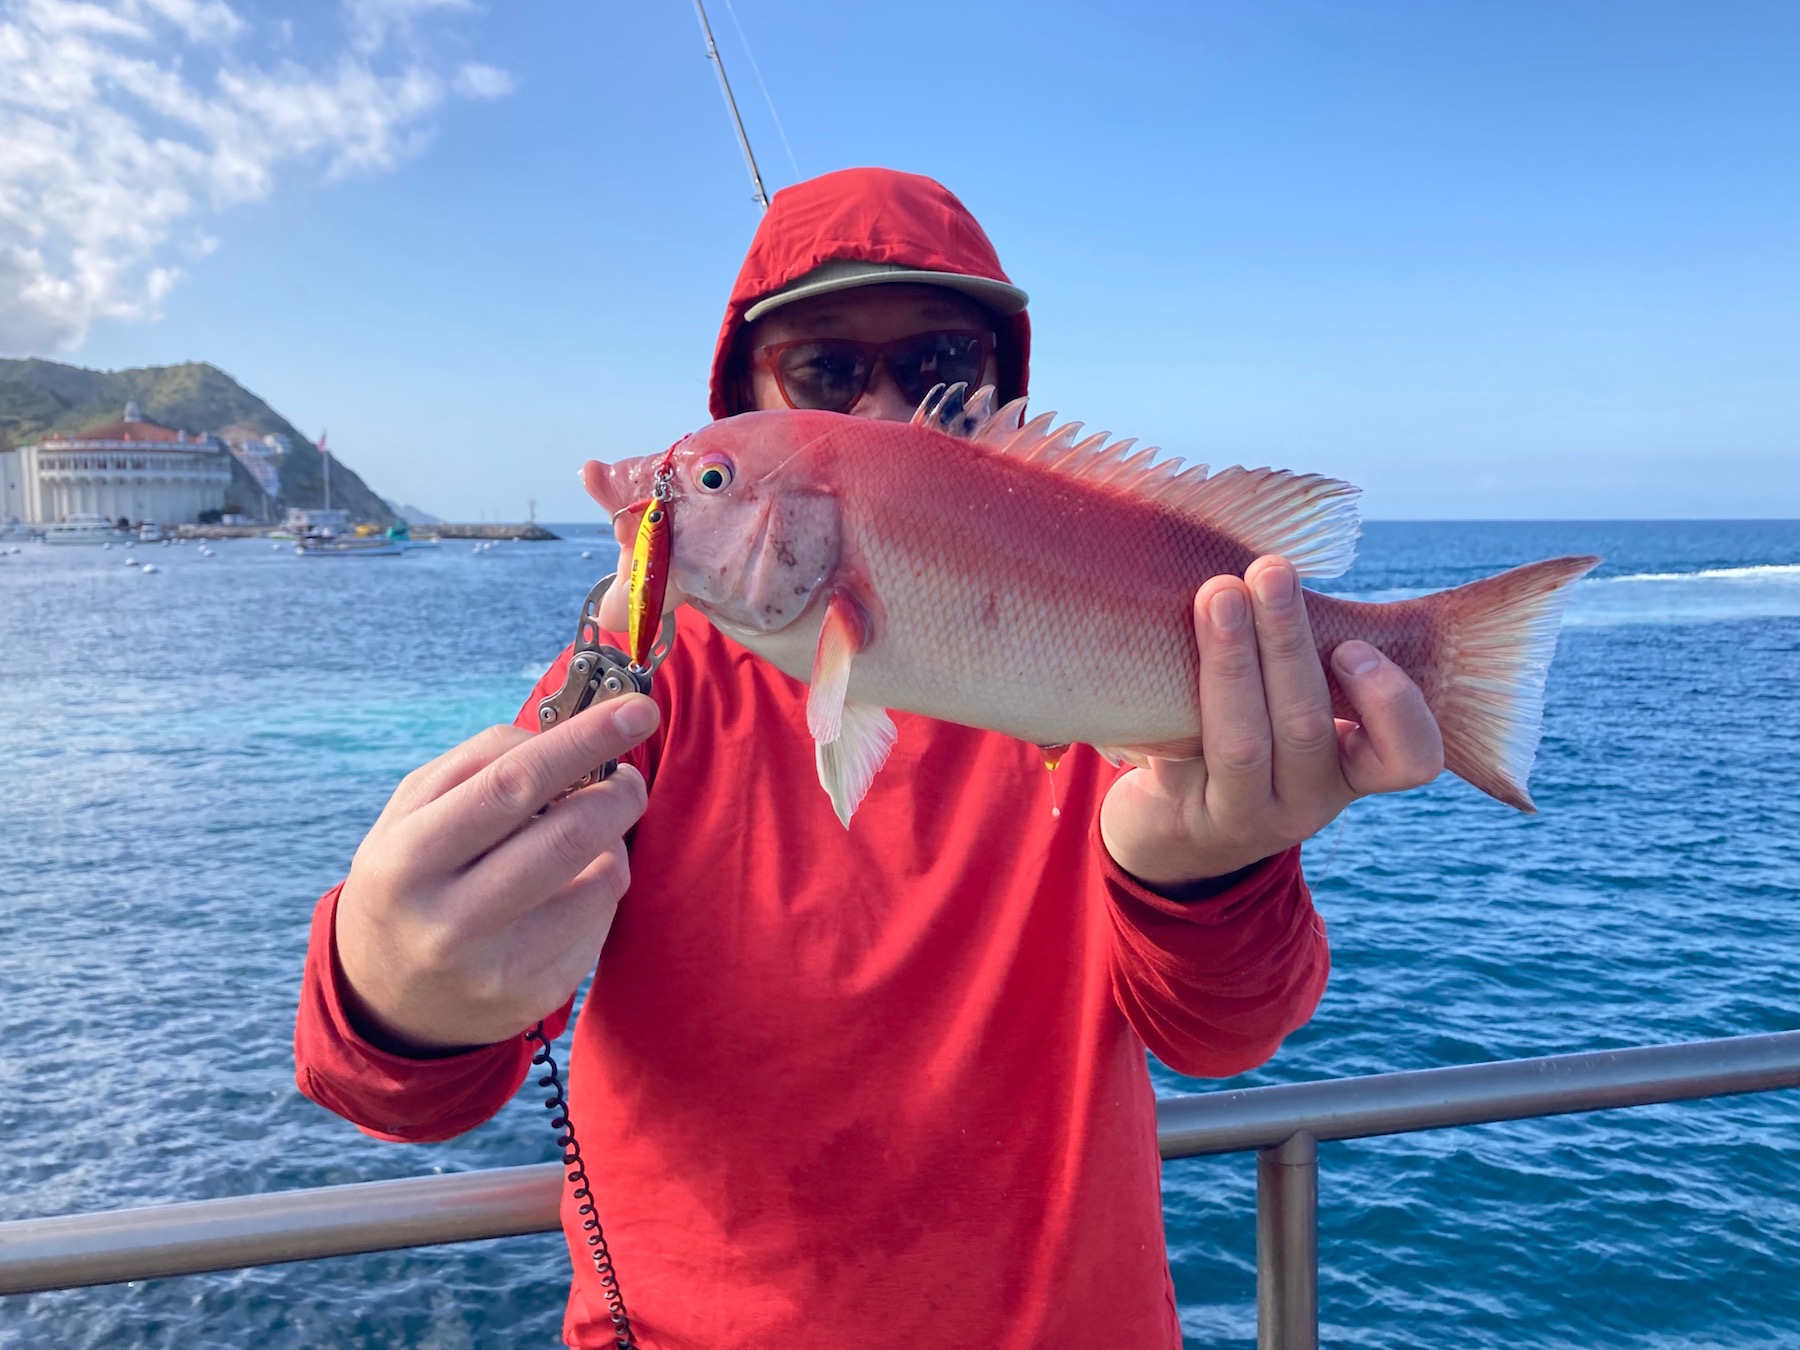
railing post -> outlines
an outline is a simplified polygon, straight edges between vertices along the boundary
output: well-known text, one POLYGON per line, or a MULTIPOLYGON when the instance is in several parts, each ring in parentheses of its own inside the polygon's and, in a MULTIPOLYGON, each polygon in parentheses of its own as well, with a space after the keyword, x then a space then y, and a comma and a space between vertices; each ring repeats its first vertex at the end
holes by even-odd
POLYGON ((1275 1147, 1259 1150, 1257 1165, 1257 1262, 1258 1350, 1316 1350, 1318 1343, 1317 1281, 1317 1140, 1303 1130, 1275 1147))

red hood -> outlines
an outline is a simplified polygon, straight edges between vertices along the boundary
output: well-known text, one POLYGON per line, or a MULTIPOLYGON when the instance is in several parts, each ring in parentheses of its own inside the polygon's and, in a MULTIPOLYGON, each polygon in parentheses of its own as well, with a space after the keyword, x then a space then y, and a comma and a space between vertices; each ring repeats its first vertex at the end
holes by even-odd
MULTIPOLYGON (((825 262, 844 260, 895 264, 1010 282, 989 239, 975 219, 954 195, 931 178, 879 168, 854 168, 823 175, 777 191, 757 231, 734 286, 715 351, 711 377, 710 411, 715 420, 738 412, 730 362, 745 311, 759 299, 795 281, 825 262)), ((1025 395, 1028 385, 1030 329, 1027 313, 1009 317, 996 315, 999 394, 1003 401, 1025 395)))

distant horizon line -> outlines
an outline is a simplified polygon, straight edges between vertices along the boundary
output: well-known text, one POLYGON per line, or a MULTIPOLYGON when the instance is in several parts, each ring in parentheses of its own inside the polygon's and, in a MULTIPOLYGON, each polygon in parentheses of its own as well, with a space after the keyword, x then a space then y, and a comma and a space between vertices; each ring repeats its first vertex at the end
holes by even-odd
MULTIPOLYGON (((1362 525, 1381 524, 1622 524, 1638 523, 1681 524, 1725 524, 1800 523, 1800 516, 1701 516, 1655 517, 1628 516, 1616 517, 1455 517, 1364 517, 1362 525)), ((606 524, 607 517, 598 516, 591 519, 561 519, 540 518, 537 523, 548 526, 606 524)), ((443 517, 446 523, 475 523, 450 521, 448 517, 443 517)))

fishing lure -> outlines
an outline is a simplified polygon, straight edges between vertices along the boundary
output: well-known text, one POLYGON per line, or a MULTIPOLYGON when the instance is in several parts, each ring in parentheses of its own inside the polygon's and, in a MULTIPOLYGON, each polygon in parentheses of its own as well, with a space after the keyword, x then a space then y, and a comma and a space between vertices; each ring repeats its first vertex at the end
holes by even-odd
POLYGON ((648 670, 660 630, 669 575, 669 564, 672 541, 673 459, 675 447, 671 446, 657 470, 650 497, 644 505, 633 553, 628 585, 628 641, 633 669, 648 670))

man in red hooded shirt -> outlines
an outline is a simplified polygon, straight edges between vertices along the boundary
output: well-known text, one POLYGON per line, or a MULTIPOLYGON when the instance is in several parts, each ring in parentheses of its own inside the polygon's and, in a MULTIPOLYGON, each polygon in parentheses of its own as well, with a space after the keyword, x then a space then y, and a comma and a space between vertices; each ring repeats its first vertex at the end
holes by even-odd
MULTIPOLYGON (((1143 1050, 1186 1073, 1222 1077, 1259 1064, 1313 1012, 1329 968, 1325 936, 1299 871, 1298 845, 1357 795, 1427 782, 1442 762, 1435 726, 1415 687, 1369 646, 1346 642, 1331 659, 1361 725, 1336 724, 1292 567, 1267 558, 1195 596, 1207 759, 1119 773, 1081 746, 1056 771, 1062 815, 1048 812, 1039 751, 995 734, 898 713, 899 743, 847 831, 818 787, 801 686, 682 609, 677 643, 649 698, 623 698, 535 737, 537 700, 561 686, 569 653, 551 667, 512 728, 492 728, 407 777, 315 917, 296 1034, 298 1081, 307 1095, 383 1139, 442 1140, 491 1117, 525 1079, 534 1025, 566 1026, 574 989, 606 948, 573 1036, 572 1116, 599 1184, 597 1201, 639 1342, 646 1347, 1050 1346, 1078 1339, 1162 1350, 1181 1341, 1163 1244, 1153 1096, 1143 1050), (616 757, 618 774, 542 809, 594 763, 616 757)), ((1024 300, 963 205, 932 180, 867 168, 827 175, 777 193, 740 273, 714 355, 712 415, 790 405, 901 419, 938 379, 996 383, 1004 399, 1025 393, 1030 348, 1024 300)), ((606 1302, 568 1195, 563 1220, 577 1256, 564 1336, 573 1346, 613 1345, 606 1302)))

